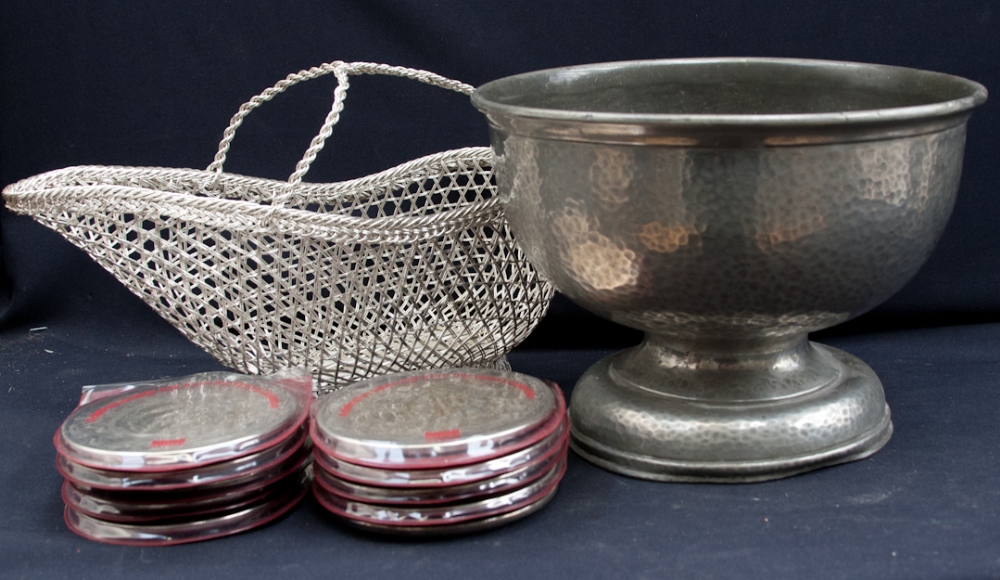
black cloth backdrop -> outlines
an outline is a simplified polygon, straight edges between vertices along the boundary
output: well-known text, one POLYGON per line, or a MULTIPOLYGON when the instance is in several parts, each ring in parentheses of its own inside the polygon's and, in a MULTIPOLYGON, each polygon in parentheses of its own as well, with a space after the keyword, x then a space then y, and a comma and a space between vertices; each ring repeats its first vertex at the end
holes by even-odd
MULTIPOLYGON (((999 497, 986 479, 998 475, 994 447, 1000 430, 985 413, 1000 401, 995 388, 1000 362, 1000 99, 996 96, 971 117, 961 188, 951 222, 929 262, 903 290, 872 312, 820 335, 868 360, 883 379, 897 418, 897 438, 873 460, 771 484, 732 487, 655 485, 610 475, 574 458, 559 500, 530 521, 467 542, 388 543, 346 531, 306 504, 289 519, 259 532, 174 551, 156 551, 150 566, 138 552, 78 540, 62 527, 50 437, 83 384, 181 374, 219 368, 80 251, 32 220, 0 208, 0 401, 0 470, 0 576, 181 577, 201 570, 222 576, 334 572, 373 576, 393 570, 396 577, 540 574, 661 576, 673 572, 704 576, 980 576, 1000 574, 999 497), (912 492, 905 501, 860 494, 851 517, 831 516, 834 495, 861 480, 912 492), (733 522, 745 514, 785 513, 789 527, 771 535, 733 522), (778 502, 781 495, 798 497, 797 508, 759 513, 743 501, 778 502), (906 405, 912 405, 914 431, 936 427, 944 431, 907 440, 904 435, 906 405), (261 552, 301 541, 326 548, 300 549, 262 559, 261 552), (927 518, 948 524, 935 527, 921 519, 920 509, 938 510, 927 518), (925 464, 939 487, 914 475, 925 464), (904 378, 893 403, 893 377, 904 378)), ((873 62, 935 70, 972 78, 1000 96, 1000 4, 995 0, 919 0, 619 2, 509 2, 382 0, 275 2, 243 0, 149 2, 5 0, 0 4, 0 187, 46 170, 82 164, 207 167, 230 117, 245 100, 291 72, 332 60, 364 60, 426 69, 475 85, 518 72, 581 63, 648 58, 712 56, 776 56, 873 62)), ((425 154, 488 142, 485 122, 465 97, 400 79, 360 77, 353 80, 343 117, 306 180, 331 181, 364 175, 425 154)), ((279 179, 288 177, 329 108, 334 80, 326 77, 296 87, 253 113, 235 138, 226 171, 279 179)), ((512 358, 517 368, 558 379, 568 391, 579 374, 606 349, 634 343, 639 335, 592 316, 558 298, 545 321, 512 358)))
MULTIPOLYGON (((373 1, 343 2, 172 2, 152 5, 101 0, 85 3, 6 0, 2 20, 2 160, 0 184, 52 169, 83 163, 203 168, 210 162, 229 118, 245 100, 289 73, 331 60, 362 60, 422 68, 475 85, 510 74, 555 66, 626 59, 707 56, 776 56, 846 60, 917 67, 965 76, 993 88, 1000 82, 1000 6, 993 0, 934 2, 885 1, 811 2, 458 2, 373 1)), ((868 316, 863 329, 997 320, 1000 315, 1000 246, 998 178, 1000 99, 994 98, 976 112, 970 125, 962 187, 952 221, 930 261, 905 289, 868 316)), ((352 84, 345 115, 306 180, 327 181, 364 175, 430 152, 488 142, 484 119, 461 96, 397 79, 359 78, 352 84)), ((70 321, 84 315, 122 320, 122 294, 78 252, 39 227, 3 212, 3 284, 6 300, 0 309, 2 328, 70 321)), ((252 114, 234 142, 227 171, 286 179, 329 108, 333 79, 325 78, 297 87, 252 114)), ((561 333, 563 318, 573 323, 584 314, 560 301, 532 346, 564 346, 565 334, 575 341, 614 340, 612 327, 587 317, 606 331, 561 333)))

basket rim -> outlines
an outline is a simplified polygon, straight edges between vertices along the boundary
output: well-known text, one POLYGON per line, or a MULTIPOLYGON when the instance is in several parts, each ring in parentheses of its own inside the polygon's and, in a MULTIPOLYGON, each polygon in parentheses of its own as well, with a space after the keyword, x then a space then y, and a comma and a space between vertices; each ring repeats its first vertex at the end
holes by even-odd
MULTIPOLYGON (((224 172, 218 173, 202 169, 150 167, 84 165, 53 170, 18 181, 4 188, 2 194, 9 210, 44 218, 46 209, 95 214, 111 211, 162 216, 183 212, 185 221, 217 226, 234 231, 256 231, 279 234, 296 234, 339 241, 378 242, 402 242, 439 236, 458 227, 466 229, 478 221, 482 223, 494 220, 502 213, 498 196, 457 207, 437 214, 392 216, 375 218, 319 213, 303 209, 273 206, 259 201, 213 197, 185 191, 168 191, 134 186, 106 184, 61 186, 44 183, 57 177, 94 173, 142 176, 146 175, 208 182, 215 177, 233 183, 253 184, 278 191, 288 182, 224 172)), ((334 195, 380 186, 404 186, 413 180, 434 177, 427 169, 439 163, 453 170, 461 161, 493 163, 492 150, 487 147, 467 147, 427 155, 370 175, 332 183, 302 183, 296 186, 293 198, 321 190, 334 195)))

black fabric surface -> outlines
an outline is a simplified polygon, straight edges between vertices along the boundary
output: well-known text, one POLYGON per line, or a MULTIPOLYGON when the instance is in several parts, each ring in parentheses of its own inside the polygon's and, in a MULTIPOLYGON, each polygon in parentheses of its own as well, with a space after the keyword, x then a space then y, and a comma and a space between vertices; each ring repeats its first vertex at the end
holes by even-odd
MULTIPOLYGON (((144 2, 94 1, 68 4, 58 0, 5 0, 0 6, 0 186, 51 169, 75 165, 145 165, 204 168, 211 162, 224 129, 241 103, 290 73, 333 60, 364 60, 426 69, 475 85, 507 75, 555 66, 627 59, 714 56, 771 56, 847 60, 924 68, 968 77, 995 91, 1000 87, 1000 7, 995 0, 847 0, 836 2, 702 0, 697 2, 597 2, 357 0, 283 3, 260 0, 144 2)), ((1000 321, 1000 194, 1000 98, 992 98, 975 112, 970 123, 962 185, 951 223, 927 264, 901 292, 843 332, 1000 321)), ((323 182, 362 176, 438 150, 488 143, 486 123, 465 97, 410 81, 362 76, 353 80, 342 119, 305 180, 323 182)), ((29 220, 0 209, 0 326, 15 327, 72 322, 82 309, 111 318, 120 316, 110 278, 89 267, 85 256, 29 220)), ((328 111, 335 81, 329 77, 299 85, 252 113, 237 134, 225 169, 232 172, 286 180, 328 111)), ((636 337, 559 299, 529 346, 559 348, 632 343, 636 337)))
MULTIPOLYGON (((289 516, 267 527, 235 536, 184 546, 143 549, 102 545, 76 537, 63 524, 51 436, 71 408, 79 385, 125 378, 151 378, 217 369, 218 364, 166 328, 150 332, 149 343, 96 341, 84 331, 51 330, 0 334, 0 370, 5 378, 0 409, 0 487, 0 576, 15 578, 314 578, 666 578, 983 578, 1000 576, 1000 460, 997 443, 1000 439, 1000 323, 841 337, 828 342, 866 360, 882 378, 896 430, 887 447, 868 459, 769 483, 746 485, 655 484, 610 474, 571 454, 568 472, 553 501, 537 514, 503 528, 469 537, 421 542, 393 540, 344 528, 309 497, 289 516)), ((514 369, 552 379, 567 387, 607 350, 518 351, 511 357, 514 369)))
MULTIPOLYGON (((157 549, 111 547, 82 540, 63 526, 51 437, 85 384, 174 376, 220 368, 86 256, 52 231, 0 207, 0 569, 0 578, 344 577, 349 578, 683 577, 1000 578, 1000 463, 996 454, 1000 434, 1000 227, 1000 4, 995 0, 848 0, 833 2, 703 0, 699 2, 506 2, 383 0, 288 2, 244 0, 154 2, 5 0, 0 5, 0 187, 46 170, 86 164, 205 168, 238 105, 289 73, 335 59, 372 61, 427 69, 475 85, 510 74, 554 66, 640 58, 715 56, 773 56, 849 60, 916 67, 961 75, 983 83, 995 95, 971 117, 961 189, 951 223, 925 267, 902 291, 872 312, 818 336, 870 363, 883 381, 897 431, 885 449, 866 460, 769 483, 737 486, 656 484, 613 475, 574 457, 555 501, 537 515, 493 532, 451 540, 411 543, 362 534, 341 526, 310 498, 280 522, 249 533, 194 545, 157 549)), ((488 143, 484 119, 460 96, 400 79, 353 79, 343 119, 305 180, 323 182, 365 175, 434 151, 488 143)), ((226 171, 286 179, 328 111, 334 81, 330 77, 296 87, 251 115, 236 136, 226 171)), ((512 357, 515 369, 555 380, 569 393, 582 371, 613 348, 636 343, 639 334, 604 321, 557 297, 544 323, 512 357)))

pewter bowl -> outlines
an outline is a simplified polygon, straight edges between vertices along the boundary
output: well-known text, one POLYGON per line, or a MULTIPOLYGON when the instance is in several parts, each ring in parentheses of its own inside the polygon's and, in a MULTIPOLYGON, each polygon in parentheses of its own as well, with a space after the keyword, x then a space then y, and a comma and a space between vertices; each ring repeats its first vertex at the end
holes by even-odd
POLYGON ((501 79, 480 87, 471 99, 487 115, 508 220, 531 262, 564 294, 591 312, 647 333, 642 344, 597 362, 578 382, 571 404, 573 447, 584 457, 613 471, 654 480, 751 481, 775 478, 867 456, 886 444, 893 430, 880 381, 866 364, 846 352, 807 341, 807 334, 864 313, 894 294, 925 262, 947 222, 959 183, 966 124, 972 109, 986 100, 986 90, 977 83, 945 74, 877 65, 805 60, 727 58, 623 62, 539 71, 501 79))

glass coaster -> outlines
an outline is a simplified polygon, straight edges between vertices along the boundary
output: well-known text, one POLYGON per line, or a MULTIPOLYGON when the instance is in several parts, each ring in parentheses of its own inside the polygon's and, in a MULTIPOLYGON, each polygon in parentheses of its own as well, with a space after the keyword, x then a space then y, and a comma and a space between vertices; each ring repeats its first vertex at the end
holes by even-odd
POLYGON ((75 463, 99 469, 138 471, 165 471, 188 468, 224 461, 259 452, 284 440, 302 425, 307 415, 310 398, 277 382, 238 375, 232 380, 200 380, 137 388, 94 400, 77 407, 62 424, 54 438, 57 450, 75 463))
POLYGON ((320 504, 330 512, 347 519, 386 526, 441 526, 494 516, 520 509, 542 499, 555 489, 565 472, 566 462, 564 458, 544 476, 516 490, 476 501, 427 506, 396 506, 372 504, 349 500, 328 492, 314 482, 313 492, 320 504))
POLYGON ((509 454, 544 439, 561 425, 565 414, 565 403, 558 389, 534 377, 506 371, 471 369, 460 369, 437 372, 417 372, 388 375, 354 384, 320 398, 314 405, 312 435, 317 446, 330 456, 358 465, 380 468, 407 469, 427 469, 474 463, 509 454))
POLYGON ((448 487, 482 480, 497 476, 533 462, 544 460, 565 451, 569 436, 569 430, 564 421, 552 434, 535 444, 508 455, 491 459, 484 462, 443 468, 409 470, 388 468, 384 469, 355 465, 330 456, 316 446, 314 456, 319 467, 342 479, 365 485, 400 488, 448 487))
POLYGON ((155 472, 136 472, 101 470, 77 464, 61 454, 57 455, 56 467, 62 476, 84 490, 94 489, 123 491, 127 490, 160 492, 195 488, 204 489, 234 486, 254 481, 261 481, 267 473, 286 471, 308 459, 312 452, 312 446, 304 428, 292 438, 258 453, 224 462, 182 470, 155 472))
POLYGON ((66 481, 62 487, 62 497, 67 506, 85 515, 110 522, 137 523, 190 518, 224 511, 231 512, 269 498, 296 492, 303 485, 307 484, 311 473, 311 462, 307 461, 292 471, 283 473, 272 481, 254 482, 232 488, 191 493, 179 492, 154 492, 142 493, 85 491, 66 481))
POLYGON ((65 510, 64 516, 69 529, 87 539, 113 544, 139 546, 163 546, 194 542, 234 534, 265 525, 288 512, 304 497, 310 487, 305 485, 295 493, 262 502, 231 513, 196 520, 161 524, 129 524, 109 522, 88 516, 68 506, 65 510))
POLYGON ((372 503, 395 505, 429 505, 455 502, 480 497, 499 494, 516 489, 534 481, 550 471, 565 455, 566 446, 562 452, 493 477, 474 482, 444 487, 412 488, 393 488, 363 485, 339 478, 322 468, 316 469, 315 479, 327 492, 351 500, 372 503))
POLYGON ((471 534, 495 528, 517 521, 537 512, 548 504, 555 495, 557 490, 553 489, 544 497, 524 507, 512 511, 489 517, 444 525, 428 526, 386 525, 340 517, 340 521, 359 529, 378 534, 415 537, 436 537, 471 534))

